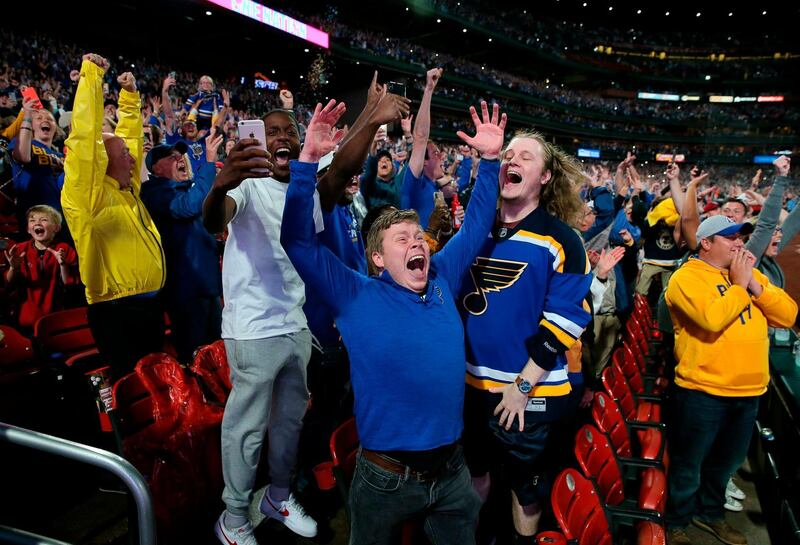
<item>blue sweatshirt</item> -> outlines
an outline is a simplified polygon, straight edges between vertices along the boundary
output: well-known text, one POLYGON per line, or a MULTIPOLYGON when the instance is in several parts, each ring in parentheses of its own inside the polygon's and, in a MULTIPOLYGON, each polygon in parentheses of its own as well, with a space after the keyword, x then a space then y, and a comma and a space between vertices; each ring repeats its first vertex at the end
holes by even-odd
POLYGON ((316 165, 291 161, 291 174, 281 230, 281 243, 304 282, 322 295, 332 311, 350 357, 352 382, 355 395, 355 415, 361 443, 367 449, 382 451, 416 451, 429 450, 455 442, 461 436, 465 369, 464 332, 454 298, 462 278, 492 226, 497 196, 499 161, 482 161, 474 195, 462 228, 445 247, 431 258, 426 292, 421 295, 398 285, 387 272, 374 279, 350 269, 321 244, 315 235, 312 215, 314 190, 316 183, 316 165))
POLYGON ((456 171, 458 190, 460 192, 464 191, 469 185, 472 166, 472 157, 464 157, 456 171))
MULTIPOLYGON (((336 204, 331 212, 323 211, 324 230, 318 234, 320 243, 327 248, 348 267, 365 275, 368 274, 365 249, 362 237, 356 221, 348 206, 336 204)), ((323 347, 339 346, 339 331, 335 328, 333 315, 321 296, 313 288, 306 286, 306 301, 303 308, 311 332, 323 347)))
POLYGON ((587 230, 583 235, 585 241, 591 240, 596 235, 604 230, 613 222, 615 210, 613 197, 607 188, 603 186, 591 188, 588 195, 588 199, 593 201, 596 214, 595 224, 587 230))
POLYGON ((430 216, 434 208, 434 194, 437 190, 437 186, 435 182, 429 178, 422 172, 419 178, 414 176, 410 168, 406 168, 401 191, 401 209, 413 209, 418 212, 420 223, 423 229, 427 228, 430 216))
POLYGON ((221 295, 221 274, 216 239, 203 227, 202 214, 203 202, 210 189, 216 174, 215 164, 203 163, 192 182, 180 182, 155 176, 142 184, 141 198, 160 232, 166 258, 167 279, 162 292, 170 303, 179 303, 185 298, 208 297, 217 297, 221 295))

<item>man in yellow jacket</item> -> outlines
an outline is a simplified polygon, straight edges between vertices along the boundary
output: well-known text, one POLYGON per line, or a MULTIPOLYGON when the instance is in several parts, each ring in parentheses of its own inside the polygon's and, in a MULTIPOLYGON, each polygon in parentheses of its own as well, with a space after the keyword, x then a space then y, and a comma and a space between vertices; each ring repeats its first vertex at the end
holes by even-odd
POLYGON ((738 224, 723 216, 714 216, 703 221, 697 230, 698 256, 690 259, 671 277, 666 293, 666 300, 675 328, 676 384, 671 424, 669 492, 666 516, 669 545, 690 544, 684 529, 690 521, 730 545, 746 545, 746 537, 727 523, 724 517, 725 490, 728 480, 745 457, 754 426, 759 396, 765 392, 769 379, 767 326, 792 327, 797 313, 797 304, 783 290, 772 285, 764 275, 754 269, 755 257, 744 248, 741 237, 753 230, 749 223, 738 224))
POLYGON ((143 355, 162 350, 164 329, 163 311, 157 294, 164 284, 166 273, 161 239, 154 223, 140 198, 143 132, 140 108, 141 101, 134 76, 128 71, 117 78, 120 87, 117 134, 103 133, 103 77, 110 63, 97 54, 86 54, 83 58, 72 118, 72 130, 66 142, 65 179, 61 197, 62 206, 78 252, 81 277, 86 287, 89 323, 100 353, 110 365, 115 379, 129 372, 143 355))

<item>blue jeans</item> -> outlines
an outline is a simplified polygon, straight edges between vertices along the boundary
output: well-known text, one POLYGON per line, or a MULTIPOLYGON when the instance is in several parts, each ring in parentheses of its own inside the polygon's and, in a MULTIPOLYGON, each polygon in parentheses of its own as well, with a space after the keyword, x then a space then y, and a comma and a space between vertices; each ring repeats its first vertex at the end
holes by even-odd
POLYGON ((351 521, 350 545, 386 545, 396 542, 404 521, 424 517, 424 529, 432 545, 473 545, 481 502, 471 483, 471 478, 464 461, 462 449, 458 447, 448 462, 440 477, 430 481, 419 481, 409 476, 390 472, 363 458, 359 452, 350 493, 351 521))
POLYGON ((706 521, 716 521, 724 519, 725 490, 728 480, 745 458, 753 431, 758 407, 758 397, 724 397, 712 395, 699 391, 676 387, 670 429, 669 444, 670 464, 668 477, 669 491, 665 518, 668 527, 685 527, 693 516, 706 521))

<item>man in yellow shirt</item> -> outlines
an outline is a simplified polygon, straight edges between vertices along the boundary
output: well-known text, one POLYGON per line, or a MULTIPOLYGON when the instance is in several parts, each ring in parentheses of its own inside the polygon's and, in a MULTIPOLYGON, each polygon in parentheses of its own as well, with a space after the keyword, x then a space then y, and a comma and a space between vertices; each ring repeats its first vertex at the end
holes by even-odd
POLYGON ((118 123, 115 134, 103 133, 103 77, 110 63, 97 54, 86 54, 83 59, 73 110, 71 134, 66 141, 65 179, 61 197, 63 209, 79 258, 80 276, 86 287, 89 323, 100 353, 109 364, 115 380, 131 371, 141 356, 163 350, 164 320, 158 293, 164 284, 166 272, 160 234, 140 198, 143 131, 140 109, 141 101, 134 76, 128 71, 117 78, 121 88, 119 98, 118 123))
POLYGON ((668 529, 668 545, 682 545, 691 543, 684 529, 690 521, 730 545, 747 545, 746 537, 727 523, 724 517, 725 490, 729 478, 745 457, 754 426, 759 396, 765 392, 769 379, 767 326, 792 327, 797 313, 797 304, 783 290, 772 285, 764 275, 754 269, 755 257, 745 249, 741 237, 753 231, 749 223, 738 224, 720 214, 704 220, 697 230, 698 256, 690 259, 671 277, 666 293, 666 300, 675 328, 676 384, 671 424, 669 490, 666 518, 668 529))

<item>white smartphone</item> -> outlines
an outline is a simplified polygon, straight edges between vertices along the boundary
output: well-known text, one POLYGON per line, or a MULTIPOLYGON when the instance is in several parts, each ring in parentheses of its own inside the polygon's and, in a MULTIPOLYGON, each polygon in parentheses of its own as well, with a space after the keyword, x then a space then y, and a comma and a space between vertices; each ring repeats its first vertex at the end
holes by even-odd
MULTIPOLYGON (((262 120, 242 120, 238 122, 238 129, 239 139, 255 139, 259 141, 258 147, 266 151, 267 150, 265 126, 262 120)), ((269 173, 269 171, 265 169, 253 169, 260 172, 269 173)))

